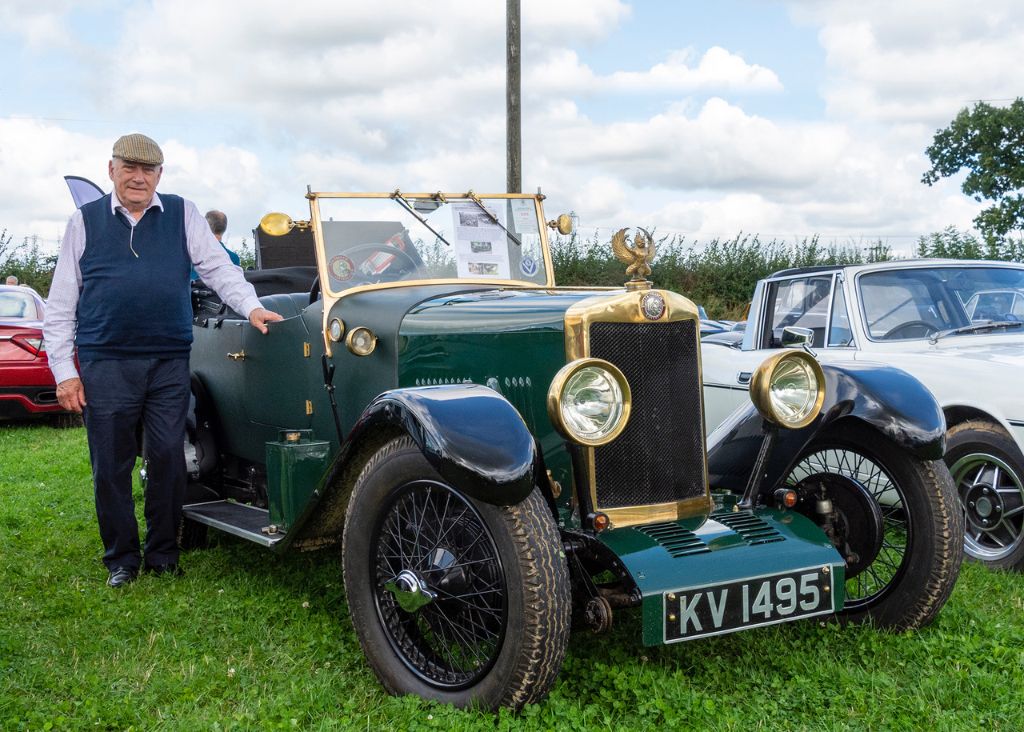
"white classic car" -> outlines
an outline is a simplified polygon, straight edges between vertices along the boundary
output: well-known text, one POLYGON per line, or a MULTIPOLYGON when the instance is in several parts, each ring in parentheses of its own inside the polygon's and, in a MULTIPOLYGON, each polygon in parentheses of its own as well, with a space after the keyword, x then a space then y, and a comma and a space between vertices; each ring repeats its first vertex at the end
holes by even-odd
POLYGON ((1024 265, 990 261, 914 260, 842 267, 828 266, 783 270, 759 282, 754 292, 745 332, 716 334, 702 341, 706 425, 709 433, 746 399, 750 378, 759 363, 783 347, 808 345, 822 362, 871 361, 896 366, 915 376, 931 390, 943 408, 947 424, 947 461, 967 517, 965 547, 968 555, 996 567, 1024 569, 1024 300, 1024 265))

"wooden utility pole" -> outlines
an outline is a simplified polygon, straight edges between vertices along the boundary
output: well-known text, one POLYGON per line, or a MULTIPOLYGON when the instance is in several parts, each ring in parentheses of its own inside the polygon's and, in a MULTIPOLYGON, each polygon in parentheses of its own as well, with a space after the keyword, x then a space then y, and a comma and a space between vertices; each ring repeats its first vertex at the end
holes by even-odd
POLYGON ((522 182, 521 155, 520 58, 520 0, 507 0, 507 20, 506 24, 507 48, 506 101, 507 118, 506 122, 507 142, 507 193, 521 193, 522 182))

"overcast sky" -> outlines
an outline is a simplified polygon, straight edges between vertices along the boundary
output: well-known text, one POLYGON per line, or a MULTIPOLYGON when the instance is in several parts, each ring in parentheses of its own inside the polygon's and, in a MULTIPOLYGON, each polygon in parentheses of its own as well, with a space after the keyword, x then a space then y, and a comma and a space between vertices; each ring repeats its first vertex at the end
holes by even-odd
MULTIPOLYGON (((635 225, 700 239, 746 232, 791 240, 813 234, 838 243, 865 244, 879 238, 907 251, 917 236, 952 225, 967 228, 980 206, 961 194, 955 180, 929 188, 919 182, 928 165, 924 151, 936 130, 977 99, 1003 103, 1024 92, 1024 19, 1019 0, 811 0, 625 1, 611 0, 523 0, 523 190, 544 189, 548 215, 574 210, 585 233, 635 225)), ((505 3, 499 0, 394 1, 150 0, 2 0, 0 18, 0 227, 19 238, 35 234, 54 247, 73 208, 62 175, 83 175, 109 190, 106 166, 114 139, 127 132, 144 132, 162 144, 166 160, 161 189, 228 213, 228 242, 236 246, 271 209, 308 218, 305 189, 345 191, 502 191, 505 184, 505 3)))

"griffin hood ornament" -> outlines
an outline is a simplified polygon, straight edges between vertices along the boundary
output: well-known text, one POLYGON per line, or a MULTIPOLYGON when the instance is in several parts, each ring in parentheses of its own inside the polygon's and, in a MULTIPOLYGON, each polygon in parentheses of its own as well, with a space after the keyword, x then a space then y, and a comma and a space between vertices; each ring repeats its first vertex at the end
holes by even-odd
POLYGON ((646 229, 638 228, 634 238, 632 247, 628 244, 626 234, 629 228, 623 228, 614 234, 611 241, 613 254, 621 262, 627 265, 626 274, 633 278, 625 283, 625 287, 630 290, 648 289, 653 284, 645 278, 651 273, 650 264, 655 255, 655 245, 652 235, 646 229))

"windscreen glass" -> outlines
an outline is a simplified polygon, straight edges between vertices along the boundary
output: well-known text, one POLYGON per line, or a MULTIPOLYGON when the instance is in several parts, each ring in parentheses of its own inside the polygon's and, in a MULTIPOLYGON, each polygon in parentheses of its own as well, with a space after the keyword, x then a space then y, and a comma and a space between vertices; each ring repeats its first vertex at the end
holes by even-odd
POLYGON ((1024 310, 1020 310, 1017 301, 1024 293, 1024 270, 1005 267, 931 267, 868 273, 859 277, 858 284, 868 335, 874 340, 905 340, 926 338, 937 332, 988 322, 1024 322, 1024 310))
POLYGON ((38 308, 34 297, 28 292, 23 292, 15 290, 0 291, 0 320, 42 320, 43 315, 40 308, 38 308))
POLYGON ((352 287, 376 283, 453 278, 475 281, 514 281, 542 285, 548 282, 536 201, 532 198, 512 199, 482 198, 477 201, 467 198, 405 198, 320 198, 319 203, 326 262, 329 276, 328 290, 337 293, 352 287))

